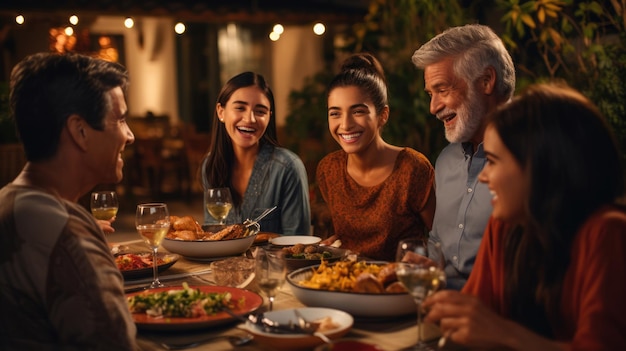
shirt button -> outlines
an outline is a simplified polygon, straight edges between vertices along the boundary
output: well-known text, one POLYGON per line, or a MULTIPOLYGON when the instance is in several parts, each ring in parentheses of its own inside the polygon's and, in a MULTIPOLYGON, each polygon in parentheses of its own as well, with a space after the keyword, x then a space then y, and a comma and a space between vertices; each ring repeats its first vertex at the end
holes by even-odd
POLYGON ((459 224, 458 227, 461 229, 463 229, 464 225, 463 224, 459 224))
POLYGON ((468 188, 467 191, 469 193, 470 193, 474 190, 472 188, 468 188))

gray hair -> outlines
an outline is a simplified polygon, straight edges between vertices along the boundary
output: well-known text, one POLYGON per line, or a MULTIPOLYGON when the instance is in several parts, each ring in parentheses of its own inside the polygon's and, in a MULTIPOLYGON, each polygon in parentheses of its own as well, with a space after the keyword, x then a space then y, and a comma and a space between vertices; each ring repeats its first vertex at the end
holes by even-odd
POLYGON ((502 41, 490 27, 477 24, 467 24, 467 25, 449 28, 433 38, 416 50, 412 57, 412 61, 416 67, 423 69, 427 66, 452 57, 454 72, 469 83, 473 82, 481 75, 485 68, 492 66, 496 72, 496 82, 495 93, 504 100, 509 100, 513 95, 516 81, 514 64, 502 41))

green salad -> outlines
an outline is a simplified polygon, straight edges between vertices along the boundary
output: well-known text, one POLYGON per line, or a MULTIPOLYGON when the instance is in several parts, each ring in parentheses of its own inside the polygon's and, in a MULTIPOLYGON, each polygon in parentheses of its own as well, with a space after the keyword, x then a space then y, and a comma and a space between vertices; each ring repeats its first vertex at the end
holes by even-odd
POLYGON ((220 310, 224 306, 231 307, 232 303, 231 299, 232 297, 229 292, 218 293, 212 292, 203 292, 199 289, 190 288, 186 282, 183 282, 183 289, 170 290, 153 293, 147 292, 128 297, 128 305, 132 313, 145 313, 152 317, 182 317, 189 318, 205 316, 214 314, 220 310))

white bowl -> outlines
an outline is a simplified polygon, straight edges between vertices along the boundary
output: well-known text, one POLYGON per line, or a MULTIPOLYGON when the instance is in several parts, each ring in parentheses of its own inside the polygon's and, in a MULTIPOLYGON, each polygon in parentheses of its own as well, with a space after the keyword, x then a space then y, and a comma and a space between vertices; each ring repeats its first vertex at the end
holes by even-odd
POLYGON ((317 244, 322 240, 321 237, 306 235, 288 235, 286 236, 281 236, 270 239, 269 241, 272 245, 281 246, 292 246, 298 244, 303 244, 307 245, 312 244, 317 244))
MULTIPOLYGON (((279 334, 264 332, 248 322, 239 327, 254 335, 254 340, 272 350, 296 350, 305 349, 310 350, 315 347, 325 343, 320 338, 312 335, 302 334, 279 334)), ((328 317, 331 317, 333 323, 337 325, 336 328, 320 332, 332 340, 340 338, 350 331, 354 321, 352 316, 340 310, 325 308, 314 308, 305 307, 297 309, 306 320, 313 321, 328 317)), ((263 315, 271 320, 282 324, 297 323, 297 318, 293 309, 287 309, 267 312, 263 315)))
POLYGON ((416 305, 412 297, 407 293, 383 293, 385 294, 344 292, 315 289, 301 286, 297 283, 311 277, 314 271, 319 265, 298 269, 288 274, 286 279, 291 289, 294 296, 302 303, 307 306, 332 308, 344 311, 356 317, 373 318, 406 316, 404 315, 416 314, 416 305))
POLYGON ((224 257, 238 255, 243 253, 250 248, 258 232, 258 227, 252 227, 249 235, 241 238, 222 240, 182 240, 166 238, 162 241, 162 245, 168 252, 176 253, 193 260, 213 260, 224 257))

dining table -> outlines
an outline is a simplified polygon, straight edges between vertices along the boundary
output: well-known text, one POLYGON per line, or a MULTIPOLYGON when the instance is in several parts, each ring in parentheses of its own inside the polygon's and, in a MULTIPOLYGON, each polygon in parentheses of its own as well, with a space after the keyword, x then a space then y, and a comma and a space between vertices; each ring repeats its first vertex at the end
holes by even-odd
MULTIPOLYGON (((375 345, 378 349, 386 351, 401 350, 416 344, 418 332, 415 313, 408 312, 406 316, 375 318, 371 317, 363 318, 355 317, 352 329, 340 339, 358 341, 370 345, 375 345)), ((138 327, 137 341, 142 350, 165 350, 161 343, 183 343, 199 341, 215 336, 237 335, 241 336, 247 334, 246 330, 240 327, 242 322, 233 318, 231 321, 215 326, 191 330, 144 330, 138 327)), ((184 281, 190 286, 216 285, 210 267, 210 260, 202 261, 188 259, 182 256, 172 266, 159 274, 160 281, 173 289, 180 288, 184 281)), ((272 350, 254 340, 242 346, 232 346, 225 337, 187 348, 190 350, 210 350, 214 351, 225 350, 272 350)), ((288 283, 285 283, 278 293, 274 302, 273 310, 289 309, 305 307, 318 307, 304 305, 293 295, 288 283)), ((128 293, 139 291, 153 280, 151 274, 145 278, 125 279, 125 288, 128 293)), ((124 251, 129 252, 149 251, 148 246, 140 240, 128 241, 130 242, 110 243, 124 251)), ((436 348, 437 342, 441 335, 437 326, 424 323, 424 338, 436 348)), ((243 289, 257 293, 267 300, 259 290, 255 281, 251 280, 243 289)), ((267 302, 260 307, 259 311, 267 311, 267 302)), ((160 247, 159 252, 168 252, 160 247)))

